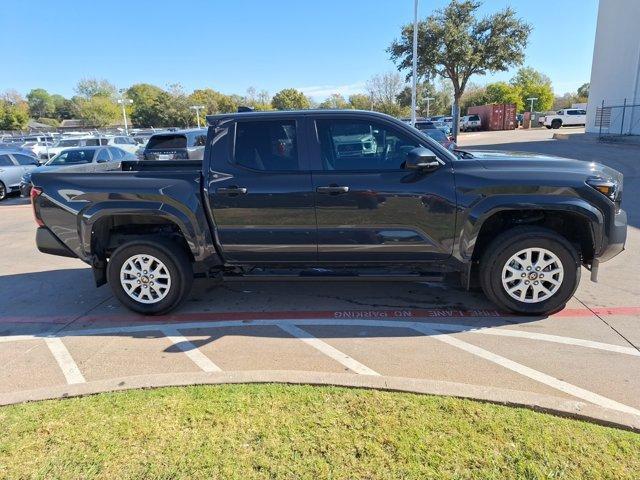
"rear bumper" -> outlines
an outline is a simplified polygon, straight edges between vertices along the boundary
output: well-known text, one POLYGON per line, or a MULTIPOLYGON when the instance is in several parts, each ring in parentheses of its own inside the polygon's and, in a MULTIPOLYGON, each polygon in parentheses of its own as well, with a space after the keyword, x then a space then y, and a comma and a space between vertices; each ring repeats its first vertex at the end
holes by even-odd
POLYGON ((627 234, 627 215, 624 210, 620 210, 614 217, 607 234, 607 242, 605 246, 597 257, 600 262, 605 262, 613 258, 624 250, 627 234))
POLYGON ((37 247, 40 252, 53 255, 77 258, 77 255, 73 252, 65 245, 46 227, 38 227, 36 234, 36 243, 37 247))

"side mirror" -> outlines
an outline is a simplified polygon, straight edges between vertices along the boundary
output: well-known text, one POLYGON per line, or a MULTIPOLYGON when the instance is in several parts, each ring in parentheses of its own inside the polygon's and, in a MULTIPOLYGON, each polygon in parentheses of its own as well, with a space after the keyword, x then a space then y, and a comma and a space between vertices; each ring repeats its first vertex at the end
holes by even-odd
POLYGON ((431 171, 440 167, 440 163, 435 155, 429 150, 423 147, 417 147, 407 153, 407 158, 405 162, 405 168, 411 170, 418 170, 431 171))

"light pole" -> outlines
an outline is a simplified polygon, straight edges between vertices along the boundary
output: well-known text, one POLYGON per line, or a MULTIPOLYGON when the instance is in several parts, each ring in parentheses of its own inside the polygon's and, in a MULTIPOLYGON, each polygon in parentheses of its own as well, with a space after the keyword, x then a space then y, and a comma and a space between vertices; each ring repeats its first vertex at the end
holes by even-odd
POLYGON ((205 108, 205 106, 199 105, 193 105, 195 106, 190 106, 189 108, 196 111, 197 119, 197 125, 199 129, 200 127, 200 119, 199 112, 200 110, 205 108))
POLYGON ((538 98, 536 97, 531 97, 526 100, 531 102, 530 111, 532 114, 533 112, 533 107, 534 101, 538 100, 538 98))
POLYGON ((436 98, 432 97, 428 97, 424 99, 427 101, 427 111, 426 116, 429 117, 430 115, 430 102, 436 98))
POLYGON ((133 103, 133 100, 129 99, 126 99, 123 95, 121 98, 117 100, 117 103, 121 105, 122 109, 123 118, 124 122, 125 134, 128 135, 128 128, 126 114, 125 105, 129 105, 133 103))
POLYGON ((414 0, 414 12, 413 35, 413 43, 412 66, 412 87, 411 110, 411 125, 415 127, 416 119, 417 84, 417 69, 418 35, 418 0, 414 0))

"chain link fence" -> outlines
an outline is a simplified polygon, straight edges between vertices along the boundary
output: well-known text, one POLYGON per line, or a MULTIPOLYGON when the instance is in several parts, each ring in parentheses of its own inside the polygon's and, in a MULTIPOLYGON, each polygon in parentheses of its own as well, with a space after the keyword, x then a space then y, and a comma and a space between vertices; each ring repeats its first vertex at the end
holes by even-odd
POLYGON ((595 122, 595 126, 598 130, 599 137, 602 139, 632 135, 640 135, 640 103, 636 100, 630 101, 626 98, 620 103, 605 104, 604 99, 596 109, 595 122))

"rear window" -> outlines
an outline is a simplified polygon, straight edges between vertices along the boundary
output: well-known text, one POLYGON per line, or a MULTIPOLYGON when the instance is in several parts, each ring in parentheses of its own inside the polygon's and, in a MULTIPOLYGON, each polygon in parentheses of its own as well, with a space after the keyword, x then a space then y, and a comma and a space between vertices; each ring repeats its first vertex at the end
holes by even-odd
POLYGON ((186 135, 182 134, 174 134, 170 135, 162 135, 152 136, 149 141, 147 145, 147 149, 156 149, 160 150, 171 149, 183 149, 187 147, 187 140, 186 135))
POLYGON ((478 115, 473 115, 469 116, 469 121, 479 121, 480 119, 478 115))

